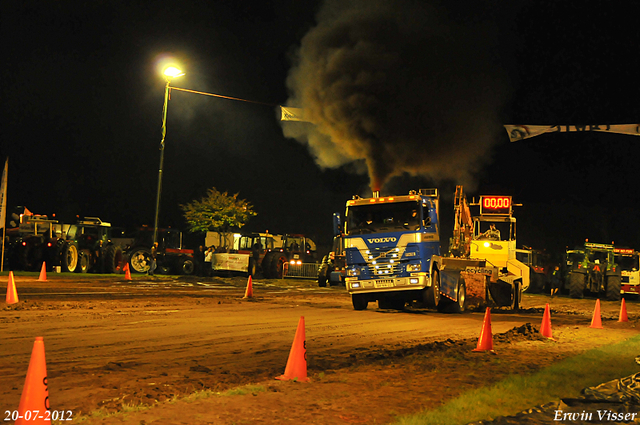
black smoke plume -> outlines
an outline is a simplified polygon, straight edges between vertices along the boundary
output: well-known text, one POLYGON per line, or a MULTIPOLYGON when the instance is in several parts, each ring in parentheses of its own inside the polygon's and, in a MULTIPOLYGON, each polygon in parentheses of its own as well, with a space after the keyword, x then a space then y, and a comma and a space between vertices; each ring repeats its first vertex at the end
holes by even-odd
POLYGON ((449 179, 471 185, 475 173, 489 160, 490 150, 502 129, 499 117, 506 93, 503 73, 500 69, 495 22, 487 12, 464 9, 464 2, 432 2, 405 0, 327 0, 317 16, 317 25, 303 37, 287 81, 290 92, 289 106, 303 107, 306 119, 314 125, 283 122, 285 135, 306 143, 321 167, 335 167, 358 160, 365 160, 372 190, 380 190, 390 178, 406 173, 441 180, 449 179))

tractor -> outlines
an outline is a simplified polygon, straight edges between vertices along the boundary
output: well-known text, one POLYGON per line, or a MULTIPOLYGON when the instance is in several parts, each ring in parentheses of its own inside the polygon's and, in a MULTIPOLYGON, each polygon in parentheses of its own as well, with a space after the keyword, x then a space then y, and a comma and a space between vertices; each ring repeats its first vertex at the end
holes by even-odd
MULTIPOLYGON (((615 301, 619 301, 621 297, 621 272, 620 268, 615 261, 614 248, 613 244, 590 243, 587 239, 582 250, 573 250, 571 257, 572 259, 571 264, 567 264, 567 277, 565 283, 569 288, 569 293, 572 298, 583 298, 586 293, 590 293, 605 297, 608 300, 615 301)), ((569 252, 566 257, 569 258, 569 252)))
MULTIPOLYGON (((73 245, 77 249, 78 255, 77 266, 74 271, 78 273, 85 273, 89 272, 102 273, 117 273, 121 271, 124 264, 122 247, 112 241, 111 230, 111 224, 103 221, 96 217, 85 217, 85 220, 79 220, 76 224, 70 225, 66 235, 67 243, 73 245)), ((63 270, 65 269, 63 255, 63 270)))

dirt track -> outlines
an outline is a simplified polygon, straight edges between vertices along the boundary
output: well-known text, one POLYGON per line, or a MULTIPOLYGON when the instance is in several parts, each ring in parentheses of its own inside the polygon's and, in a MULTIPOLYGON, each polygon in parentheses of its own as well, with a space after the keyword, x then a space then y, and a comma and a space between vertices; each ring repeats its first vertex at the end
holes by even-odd
MULTIPOLYGON (((121 410, 123 404, 165 406, 147 412, 144 420, 128 415, 125 423, 268 423, 281 423, 286 419, 276 413, 281 403, 288 420, 309 423, 386 423, 395 415, 425 408, 424 394, 438 390, 440 400, 430 400, 436 405, 468 386, 494 380, 512 368, 535 369, 592 346, 614 342, 636 334, 636 318, 640 310, 634 301, 626 304, 631 323, 617 323, 619 303, 602 302, 602 315, 607 331, 588 329, 595 301, 530 295, 523 298, 524 310, 518 314, 495 310, 491 316, 494 336, 520 326, 522 332, 496 338, 496 350, 512 365, 499 371, 487 369, 482 358, 471 356, 467 365, 444 375, 400 361, 407 356, 426 354, 440 361, 432 369, 449 364, 442 350, 453 350, 464 359, 475 345, 483 323, 483 311, 454 316, 412 308, 403 312, 379 310, 371 303, 368 311, 354 312, 344 288, 318 288, 310 281, 254 281, 254 299, 242 300, 247 279, 152 279, 137 277, 133 282, 110 278, 85 276, 79 279, 54 275, 46 282, 38 282, 34 276, 15 277, 21 303, 0 310, 0 328, 3 336, 0 347, 0 391, 2 412, 18 407, 34 337, 44 336, 52 409, 72 410, 76 416, 103 408, 109 411, 121 410), (205 409, 199 417, 186 415, 185 409, 164 401, 205 389, 220 391, 251 383, 266 383, 267 391, 248 397, 228 397, 205 409), (274 381, 274 376, 282 375, 300 316, 305 316, 309 374, 317 385, 302 387, 297 383, 274 381), (532 362, 527 351, 546 342, 522 325, 530 323, 539 328, 544 304, 551 301, 554 335, 560 342, 546 348, 545 355, 532 362), (346 403, 344 397, 352 391, 380 394, 377 410, 346 403), (476 375, 485 369, 486 379, 464 378, 468 366, 476 375), (297 408, 287 407, 286 399, 295 393, 297 408), (415 385, 421 396, 406 390, 408 385, 415 385), (201 415, 214 411, 217 416, 206 419, 201 415), (420 378, 429 379, 431 391, 420 378), (501 344, 510 344, 509 350, 500 349, 501 344), (451 380, 461 383, 452 387, 451 380)), ((94 423, 123 423, 120 419, 108 418, 94 423)))

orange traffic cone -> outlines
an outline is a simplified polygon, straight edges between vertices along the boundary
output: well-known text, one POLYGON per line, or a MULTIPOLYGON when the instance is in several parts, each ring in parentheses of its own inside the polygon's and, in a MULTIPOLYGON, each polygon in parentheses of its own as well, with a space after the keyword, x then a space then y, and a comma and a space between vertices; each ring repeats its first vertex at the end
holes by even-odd
POLYGON ((600 301, 601 300, 597 299, 590 327, 595 328, 602 329, 601 319, 600 306, 600 301))
POLYGON ((246 289, 245 294, 243 298, 247 299, 248 298, 252 298, 253 296, 252 280, 252 276, 250 275, 249 275, 246 289))
POLYGON ((10 271, 9 274, 9 278, 6 296, 6 303, 10 305, 10 304, 14 304, 19 302, 18 296, 12 271, 10 271))
POLYGON ((47 280, 46 275, 46 264, 47 263, 43 262, 41 270, 38 281, 45 281, 47 280))
POLYGON ((125 271, 125 280, 132 280, 132 278, 130 272, 129 264, 127 262, 122 269, 125 271))
POLYGON ((483 324, 483 325, 476 349, 472 351, 493 351, 493 345, 491 325, 490 310, 487 306, 483 324))
POLYGON ((44 343, 42 337, 36 337, 33 348, 25 382, 21 398, 18 409, 20 419, 15 422, 16 425, 30 424, 51 424, 51 418, 46 412, 50 409, 48 394, 44 343))
POLYGON ((307 373, 306 346, 305 331, 304 316, 301 316, 296 332, 294 340, 289 355, 284 374, 275 378, 279 380, 293 380, 297 381, 308 382, 307 373))
POLYGON ((547 302, 545 309, 541 326, 540 332, 543 336, 547 338, 552 339, 552 331, 550 317, 550 312, 549 305, 547 302))
POLYGON ((619 317, 619 322, 628 322, 628 318, 627 313, 625 299, 623 298, 622 297, 621 306, 619 317))

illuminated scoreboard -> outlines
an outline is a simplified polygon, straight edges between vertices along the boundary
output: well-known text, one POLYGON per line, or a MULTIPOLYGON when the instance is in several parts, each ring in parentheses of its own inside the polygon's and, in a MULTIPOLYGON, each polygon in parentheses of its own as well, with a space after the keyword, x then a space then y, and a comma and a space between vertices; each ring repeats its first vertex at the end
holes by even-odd
POLYGON ((495 196, 493 195, 489 196, 485 195, 480 197, 480 215, 511 215, 512 209, 512 196, 495 196))

